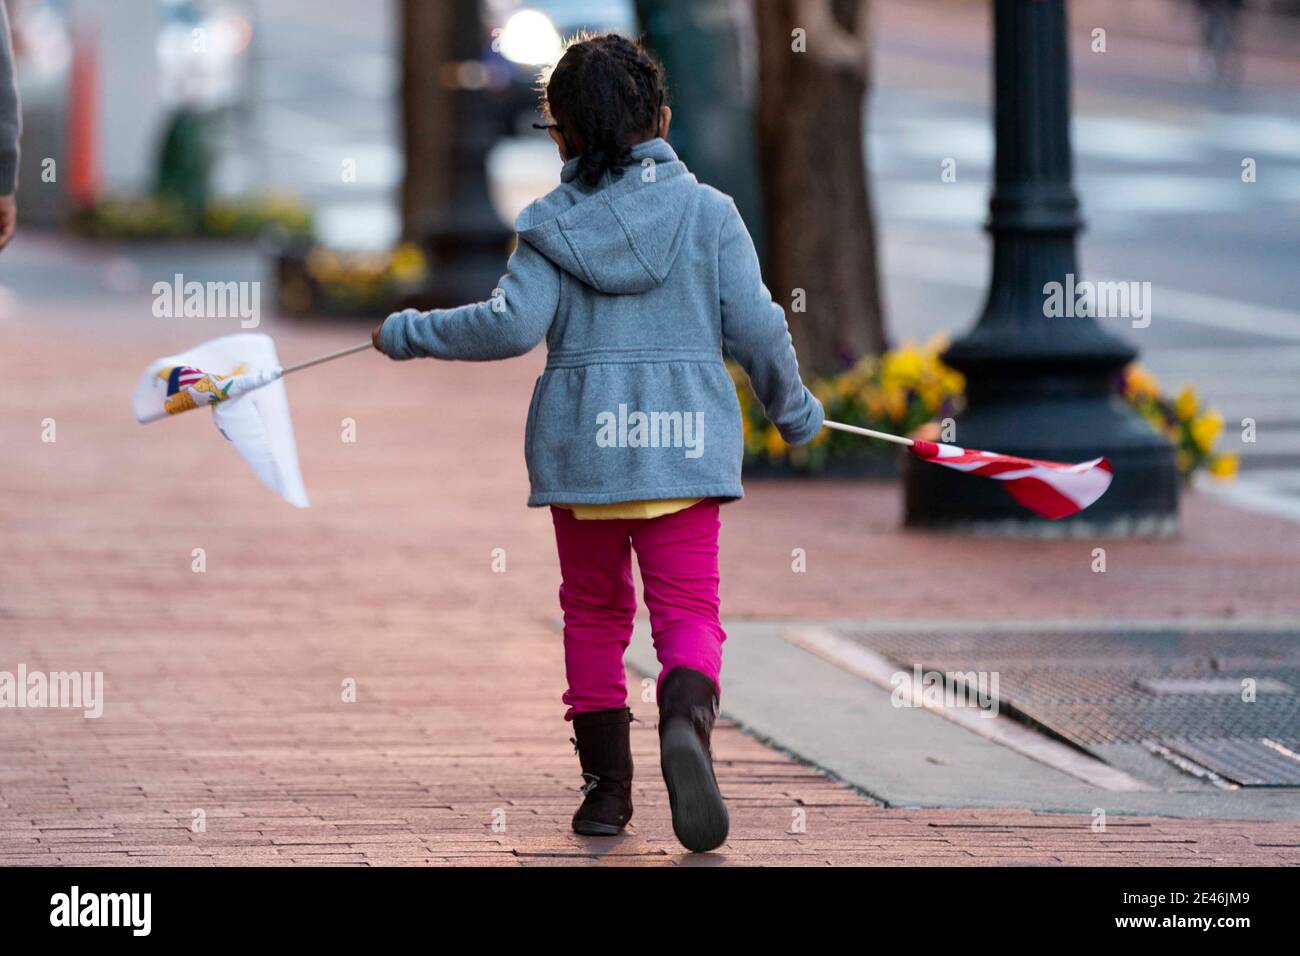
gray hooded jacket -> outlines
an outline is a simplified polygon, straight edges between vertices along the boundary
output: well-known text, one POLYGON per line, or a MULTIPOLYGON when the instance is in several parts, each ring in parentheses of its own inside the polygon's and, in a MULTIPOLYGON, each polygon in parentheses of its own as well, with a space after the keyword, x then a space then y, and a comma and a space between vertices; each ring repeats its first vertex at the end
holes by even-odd
POLYGON ((698 497, 741 498, 742 425, 734 387, 724 364, 724 351, 745 367, 759 401, 789 444, 806 444, 822 426, 823 408, 802 383, 784 314, 762 283, 753 243, 730 197, 697 181, 665 141, 657 138, 633 147, 633 163, 618 177, 607 174, 594 189, 576 179, 576 161, 565 164, 561 185, 523 211, 516 224, 519 240, 497 289, 487 301, 452 309, 395 313, 384 322, 379 340, 384 353, 397 360, 422 356, 479 361, 522 355, 546 338, 549 359, 535 386, 527 418, 525 454, 531 486, 530 505, 583 504, 698 497))

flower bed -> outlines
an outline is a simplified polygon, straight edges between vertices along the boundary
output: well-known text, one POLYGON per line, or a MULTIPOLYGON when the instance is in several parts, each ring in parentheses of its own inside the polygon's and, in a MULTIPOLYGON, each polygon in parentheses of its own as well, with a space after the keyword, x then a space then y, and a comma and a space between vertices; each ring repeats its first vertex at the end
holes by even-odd
POLYGON ((283 238, 305 237, 312 232, 312 217, 310 209, 294 197, 266 195, 262 196, 220 198, 212 200, 198 213, 189 210, 178 200, 150 196, 106 198, 75 213, 71 222, 73 230, 84 236, 100 239, 250 239, 272 230, 283 238))
POLYGON ((384 252, 344 253, 317 246, 286 250, 278 259, 278 299, 281 310, 291 314, 370 315, 377 321, 390 312, 405 305, 425 285, 428 275, 427 259, 420 247, 408 243, 384 252))
MULTIPOLYGON (((839 376, 815 380, 809 386, 825 407, 827 419, 909 436, 938 419, 954 415, 962 408, 965 378, 939 360, 947 341, 937 338, 921 346, 908 344, 877 357, 867 357, 839 376)), ((757 477, 803 475, 886 477, 897 473, 897 446, 823 428, 809 445, 789 447, 765 416, 742 370, 730 365, 740 405, 744 432, 744 463, 746 474, 757 477)), ((1167 435, 1175 445, 1178 471, 1186 481, 1202 469, 1219 478, 1229 478, 1236 474, 1238 456, 1213 449, 1224 427, 1219 413, 1203 407, 1190 385, 1173 398, 1160 395, 1156 378, 1135 364, 1126 369, 1118 388, 1128 402, 1157 430, 1167 435)), ((927 428, 925 438, 937 439, 936 429, 927 428)))
POLYGON ((1204 407, 1192 386, 1186 384, 1174 398, 1161 395, 1158 379, 1139 366, 1133 365, 1125 370, 1122 385, 1123 396, 1154 429, 1167 435, 1174 445, 1178 469, 1184 480, 1189 481, 1201 468, 1217 478, 1228 479, 1236 476, 1239 460, 1236 453, 1215 451, 1215 446, 1223 431, 1224 423, 1219 411, 1204 407))
MULTIPOLYGON (((831 420, 905 435, 935 418, 953 414, 959 406, 964 386, 964 377, 937 359, 946 343, 937 338, 923 346, 906 345, 878 357, 867 357, 839 376, 814 380, 810 386, 831 420)), ((744 464, 746 473, 755 476, 806 474, 822 474, 834 477, 865 476, 886 478, 897 473, 897 446, 823 428, 809 445, 793 447, 786 444, 752 393, 745 373, 733 363, 731 367, 741 408, 744 433, 744 464)))

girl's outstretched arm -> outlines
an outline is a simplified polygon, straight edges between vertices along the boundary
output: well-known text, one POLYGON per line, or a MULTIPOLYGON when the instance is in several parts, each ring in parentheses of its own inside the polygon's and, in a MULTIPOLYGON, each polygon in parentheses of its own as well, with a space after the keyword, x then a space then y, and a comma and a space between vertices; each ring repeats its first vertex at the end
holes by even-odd
POLYGON ((772 298, 762 280, 757 256, 751 237, 733 203, 721 228, 719 239, 719 278, 723 337, 726 350, 747 372, 753 389, 768 416, 788 444, 799 445, 811 441, 821 427, 824 416, 822 405, 803 384, 799 372, 797 359, 783 310, 772 298))
POLYGON ((391 358, 399 360, 421 357, 475 361, 487 361, 523 355, 538 344, 546 334, 558 308, 560 281, 558 268, 526 242, 520 240, 492 297, 484 301, 455 308, 423 312, 411 309, 389 315, 376 334, 376 347, 391 358))

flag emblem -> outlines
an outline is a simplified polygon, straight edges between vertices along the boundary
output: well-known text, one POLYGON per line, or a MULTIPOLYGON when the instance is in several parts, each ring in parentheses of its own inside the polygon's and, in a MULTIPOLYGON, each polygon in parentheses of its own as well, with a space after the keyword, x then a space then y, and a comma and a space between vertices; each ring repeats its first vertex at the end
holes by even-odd
POLYGON ((189 365, 181 365, 160 368, 156 373, 157 378, 166 382, 166 397, 163 404, 167 414, 172 415, 206 405, 212 405, 232 397, 231 387, 247 367, 241 363, 226 375, 208 373, 189 365))
POLYGON ((183 365, 160 371, 160 378, 165 374, 167 381, 167 395, 174 395, 181 389, 195 384, 204 378, 206 374, 200 370, 192 367, 183 365))

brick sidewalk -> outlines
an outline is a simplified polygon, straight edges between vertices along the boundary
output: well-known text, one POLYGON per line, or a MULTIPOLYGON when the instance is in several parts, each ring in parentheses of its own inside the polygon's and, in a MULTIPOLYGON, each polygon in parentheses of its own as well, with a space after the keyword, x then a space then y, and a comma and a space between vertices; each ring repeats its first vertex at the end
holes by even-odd
MULTIPOLYGON (((0 560, 0 670, 103 670, 107 709, 98 721, 67 711, 0 711, 0 861, 10 863, 743 863, 1300 863, 1300 825, 1112 818, 1105 834, 1090 831, 1091 819, 1014 811, 885 810, 722 723, 716 738, 720 781, 732 809, 732 838, 720 854, 689 858, 673 840, 658 770, 652 708, 638 702, 634 744, 639 771, 633 832, 618 840, 579 839, 567 830, 580 779, 561 715, 562 666, 554 592, 557 576, 547 513, 523 508, 522 421, 539 356, 494 367, 413 363, 399 367, 366 355, 289 380, 311 511, 295 511, 258 486, 202 414, 144 427, 131 421, 127 399, 138 370, 159 354, 226 330, 213 322, 94 326, 27 316, 0 323, 0 373, 8 387, 0 443, 6 452, 0 560), (356 419, 357 443, 340 441, 342 419, 356 419), (191 572, 192 548, 206 549, 207 572, 191 572), (44 418, 57 422, 57 443, 39 441, 44 418), (507 572, 491 572, 492 549, 505 548, 507 572), (344 680, 356 680, 357 702, 340 700, 344 680), (206 814, 206 833, 190 832, 195 810, 206 814)), ((1015 544, 898 534, 895 487, 796 483, 752 486, 750 498, 725 511, 724 610, 732 616, 905 617, 924 600, 927 614, 1119 617, 1293 615, 1300 607, 1295 570, 1300 547, 1291 528, 1200 500, 1189 501, 1186 537, 1179 542, 1110 544, 1108 574, 1089 572, 1091 541, 1015 544), (790 573, 791 548, 808 549, 808 574, 790 573)), ((273 329, 286 361, 351 343, 356 329, 273 329)))

